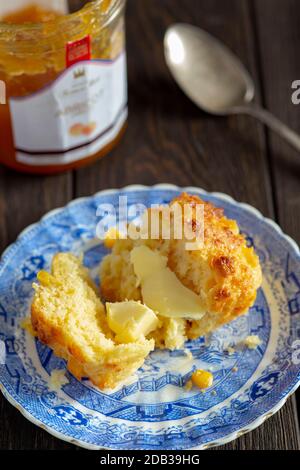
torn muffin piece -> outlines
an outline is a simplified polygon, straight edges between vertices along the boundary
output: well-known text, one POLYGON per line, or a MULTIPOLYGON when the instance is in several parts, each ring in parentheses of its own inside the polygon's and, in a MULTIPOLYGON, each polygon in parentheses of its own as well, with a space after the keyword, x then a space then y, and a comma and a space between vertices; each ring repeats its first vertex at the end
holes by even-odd
POLYGON ((113 388, 133 374, 143 364, 145 359, 154 348, 154 340, 148 340, 141 335, 138 340, 124 344, 117 344, 114 339, 114 333, 110 330, 104 308, 97 293, 97 288, 89 276, 88 271, 74 255, 66 253, 59 253, 53 257, 51 272, 41 271, 38 276, 39 284, 34 284, 35 293, 31 309, 31 319, 33 328, 39 339, 50 347, 57 356, 64 358, 67 362, 67 367, 72 374, 80 380, 83 377, 88 377, 98 388, 113 388))
MULTIPOLYGON (((177 349, 182 347, 185 340, 198 338, 211 332, 220 326, 247 312, 250 307, 254 304, 257 290, 261 286, 262 274, 258 257, 252 247, 248 247, 246 239, 240 232, 236 222, 225 217, 222 209, 218 208, 196 196, 183 193, 170 203, 171 210, 174 205, 181 207, 183 215, 185 206, 189 207, 190 219, 181 221, 189 224, 196 233, 197 227, 197 206, 203 205, 203 240, 198 249, 187 249, 187 240, 184 236, 179 240, 175 235, 175 211, 170 211, 171 230, 169 239, 165 239, 160 232, 156 240, 151 237, 150 230, 147 238, 129 239, 116 239, 112 245, 112 251, 103 260, 100 267, 101 291, 106 300, 112 302, 126 299, 143 301, 143 286, 134 266, 133 250, 141 246, 145 246, 166 259, 166 265, 184 287, 188 289, 198 297, 202 310, 197 319, 186 310, 185 315, 161 314, 160 310, 156 311, 161 324, 150 336, 155 339, 156 346, 163 348, 177 349)), ((148 209, 146 217, 151 220, 151 212, 158 209, 148 209)), ((158 262, 157 269, 161 270, 158 262)))

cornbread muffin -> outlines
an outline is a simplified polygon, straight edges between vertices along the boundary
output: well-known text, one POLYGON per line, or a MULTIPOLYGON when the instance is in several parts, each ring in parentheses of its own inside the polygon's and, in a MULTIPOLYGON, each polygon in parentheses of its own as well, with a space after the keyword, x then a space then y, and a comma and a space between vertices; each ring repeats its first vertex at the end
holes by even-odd
MULTIPOLYGON (((190 206, 191 216, 189 223, 196 234, 197 227, 196 207, 199 203, 204 205, 204 234, 203 244, 196 250, 187 249, 185 237, 176 240, 171 223, 170 239, 166 240, 161 237, 155 240, 151 238, 134 240, 130 239, 119 239, 114 241, 111 253, 104 258, 100 267, 101 290, 105 299, 111 302, 127 299, 142 300, 141 286, 134 270, 131 260, 131 253, 134 248, 141 245, 145 245, 167 257, 167 265, 176 275, 182 284, 199 296, 205 313, 200 320, 192 320, 188 318, 169 318, 159 316, 161 326, 151 335, 155 340, 157 347, 175 349, 182 347, 185 340, 192 339, 205 335, 242 314, 246 313, 255 301, 257 289, 261 286, 262 276, 259 260, 252 247, 247 247, 246 240, 240 232, 236 222, 225 217, 222 209, 216 208, 211 204, 203 201, 198 197, 183 193, 171 202, 171 208, 175 203, 182 208, 186 205, 190 206)), ((150 211, 155 209, 149 209, 147 216, 150 220, 150 211)))
POLYGON ((97 293, 97 289, 89 276, 87 269, 82 266, 80 260, 71 254, 59 253, 53 258, 51 274, 41 270, 38 276, 39 284, 34 284, 35 293, 31 310, 31 320, 34 331, 41 341, 51 347, 56 355, 66 359, 69 371, 78 378, 87 377, 99 388, 112 388, 135 372, 143 363, 146 357, 154 347, 154 341, 145 339, 125 344, 116 344, 113 332, 109 329, 104 308, 97 293))

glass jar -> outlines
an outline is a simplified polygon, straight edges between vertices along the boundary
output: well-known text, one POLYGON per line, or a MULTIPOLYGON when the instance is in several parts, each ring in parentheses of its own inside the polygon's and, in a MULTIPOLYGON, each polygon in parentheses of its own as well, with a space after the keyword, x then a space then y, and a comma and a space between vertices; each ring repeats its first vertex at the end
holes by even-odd
POLYGON ((126 0, 93 0, 89 1, 47 0, 13 0, 0 7, 0 83, 6 87, 6 104, 0 104, 0 162, 14 169, 26 172, 45 174, 57 173, 82 166, 103 156, 115 146, 125 129, 127 117, 127 75, 126 66, 124 12, 126 0))

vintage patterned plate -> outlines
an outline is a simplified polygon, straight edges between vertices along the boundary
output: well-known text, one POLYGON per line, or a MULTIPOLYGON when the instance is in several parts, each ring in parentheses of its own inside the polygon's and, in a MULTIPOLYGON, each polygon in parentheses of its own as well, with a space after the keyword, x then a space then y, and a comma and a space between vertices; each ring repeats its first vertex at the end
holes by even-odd
POLYGON ((52 352, 20 327, 20 320, 29 314, 33 283, 40 268, 48 269, 54 252, 61 251, 84 252, 84 261, 96 278, 98 264, 107 251, 101 242, 95 240, 95 229, 99 219, 95 212, 100 203, 118 204, 118 195, 127 195, 129 204, 166 203, 182 190, 172 185, 160 185, 152 187, 133 186, 118 190, 103 191, 92 197, 75 200, 64 208, 51 212, 38 223, 26 229, 14 244, 4 252, 0 265, 0 382, 4 396, 31 421, 59 438, 89 449, 201 449, 226 443, 253 429, 278 410, 300 383, 300 254, 297 245, 288 237, 284 235, 276 224, 248 205, 239 204, 227 196, 216 193, 209 194, 197 188, 183 188, 188 192, 197 194, 219 206, 224 207, 226 215, 237 220, 250 245, 254 245, 262 263, 264 279, 255 304, 250 313, 221 328, 204 343, 203 338, 186 344, 193 355, 193 361, 182 351, 154 351, 132 381, 109 393, 98 390, 87 380, 79 381, 67 372, 68 383, 58 392, 53 392, 48 384, 51 370, 65 367, 64 361, 55 357, 52 352), (211 369, 214 375, 214 385, 204 394, 197 389, 187 391, 184 386, 194 368, 211 369), (249 334, 259 335, 263 343, 254 351, 238 345, 233 355, 224 354, 225 346, 238 344, 249 334))

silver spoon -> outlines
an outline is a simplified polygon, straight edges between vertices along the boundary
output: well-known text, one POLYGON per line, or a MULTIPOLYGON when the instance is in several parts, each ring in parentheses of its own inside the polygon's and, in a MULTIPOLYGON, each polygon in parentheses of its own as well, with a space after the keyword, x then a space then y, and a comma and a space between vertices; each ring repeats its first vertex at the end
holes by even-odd
POLYGON ((166 62, 175 80, 185 93, 194 103, 205 111, 216 115, 247 114, 257 118, 290 143, 295 148, 300 152, 300 136, 266 110, 252 103, 255 92, 254 82, 241 62, 226 46, 204 31, 191 25, 178 23, 170 27, 166 32, 164 41, 166 62))

